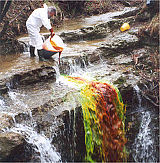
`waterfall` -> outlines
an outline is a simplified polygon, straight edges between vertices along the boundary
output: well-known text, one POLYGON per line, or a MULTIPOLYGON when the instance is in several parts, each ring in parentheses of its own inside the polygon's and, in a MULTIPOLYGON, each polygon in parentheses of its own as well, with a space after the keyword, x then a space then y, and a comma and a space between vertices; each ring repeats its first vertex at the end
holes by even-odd
POLYGON ((58 64, 59 63, 55 62, 56 65, 52 67, 55 69, 56 73, 56 79, 58 79, 60 75, 60 71, 58 65, 58 64))
POLYGON ((26 95, 13 91, 14 90, 9 90, 8 94, 12 101, 13 101, 13 105, 25 108, 29 107, 26 105, 28 104, 26 104, 20 99, 18 98, 20 97, 24 96, 23 97, 26 95))
POLYGON ((21 124, 15 124, 17 125, 10 130, 10 131, 21 134, 25 136, 25 139, 28 143, 33 145, 34 149, 37 153, 40 153, 40 159, 42 163, 49 162, 61 162, 61 158, 59 154, 59 153, 56 152, 54 146, 52 146, 50 141, 45 135, 37 133, 37 132, 32 129, 34 128, 21 124))
MULTIPOLYGON (((16 81, 13 85, 13 81, 9 82, 11 83, 7 83, 8 91, 8 95, 12 103, 12 106, 17 107, 15 108, 20 108, 18 107, 23 108, 25 109, 29 107, 28 106, 25 102, 26 101, 22 100, 26 95, 21 93, 16 90, 12 89, 13 86, 14 88, 14 84, 16 85, 17 84, 16 81)), ((14 107, 9 107, 12 109, 14 107)))
POLYGON ((68 76, 64 77, 69 80, 68 81, 76 83, 81 88, 80 95, 80 100, 82 108, 84 124, 85 135, 86 155, 85 160, 91 162, 99 160, 106 161, 118 161, 116 160, 122 161, 126 160, 127 156, 125 148, 126 141, 125 137, 124 126, 125 119, 124 115, 125 111, 122 99, 118 89, 112 86, 107 83, 104 83, 96 81, 89 81, 86 79, 79 77, 75 77, 68 76), (99 152, 97 155, 97 150, 99 152), (96 159, 95 157, 96 154, 96 159))
POLYGON ((72 59, 68 60, 69 64, 70 70, 69 74, 71 75, 72 74, 78 72, 79 68, 80 70, 80 65, 77 65, 75 62, 75 60, 70 60, 72 59))
POLYGON ((4 105, 5 105, 5 103, 3 99, 3 97, 2 99, 0 95, 0 110, 2 110, 4 105))
POLYGON ((51 140, 53 140, 48 138, 42 133, 37 133, 37 130, 36 132, 35 128, 37 125, 36 121, 33 119, 32 115, 32 111, 27 109, 28 107, 24 100, 26 95, 12 89, 8 86, 9 87, 8 96, 11 101, 11 104, 13 105, 9 106, 9 108, 10 112, 6 111, 5 110, 5 102, 2 97, 1 99, 0 97, 0 109, 2 106, 2 110, 1 113, 4 114, 11 116, 14 123, 12 128, 8 128, 4 129, 4 132, 8 131, 11 132, 17 133, 24 136, 25 139, 27 143, 32 145, 33 148, 36 153, 36 157, 33 152, 33 156, 37 158, 36 159, 36 160, 40 160, 42 163, 49 162, 61 162, 61 157, 59 153, 57 152, 56 151, 55 147, 51 144, 51 140), (17 115, 18 117, 18 111, 14 110, 14 113, 12 107, 13 106, 17 108, 22 108, 26 111, 22 112, 30 118, 27 121, 25 120, 21 122, 20 120, 20 123, 16 117, 17 115))
POLYGON ((139 87, 137 86, 135 86, 134 89, 135 89, 138 100, 138 110, 140 110, 140 115, 141 119, 139 129, 138 135, 136 137, 132 147, 132 155, 134 159, 134 161, 139 162, 155 162, 156 160, 156 150, 155 146, 154 137, 155 136, 152 128, 150 127, 152 119, 151 116, 151 112, 146 110, 148 109, 143 107, 142 106, 142 100, 139 87))
POLYGON ((75 76, 79 75, 83 75, 85 71, 87 68, 87 66, 84 59, 82 57, 81 60, 80 60, 76 62, 76 60, 72 60, 70 59, 68 60, 69 64, 70 72, 69 70, 69 75, 75 76))
POLYGON ((136 138, 133 146, 134 148, 134 152, 133 156, 135 161, 138 162, 155 162, 154 151, 154 141, 151 129, 149 126, 149 125, 151 122, 151 116, 149 111, 145 111, 147 112, 142 112, 142 120, 140 125, 139 132, 136 138))
POLYGON ((138 86, 136 86, 138 85, 134 86, 134 89, 136 93, 136 95, 138 99, 138 108, 141 108, 142 101, 140 93, 140 90, 138 86))

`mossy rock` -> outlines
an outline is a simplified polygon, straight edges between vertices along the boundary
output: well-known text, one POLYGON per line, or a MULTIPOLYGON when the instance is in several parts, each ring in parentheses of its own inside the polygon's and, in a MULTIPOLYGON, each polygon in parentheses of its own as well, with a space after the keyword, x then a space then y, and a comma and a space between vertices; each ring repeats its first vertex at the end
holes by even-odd
POLYGON ((114 80, 114 84, 122 85, 123 84, 126 82, 126 78, 121 76, 122 77, 119 77, 115 82, 114 80))

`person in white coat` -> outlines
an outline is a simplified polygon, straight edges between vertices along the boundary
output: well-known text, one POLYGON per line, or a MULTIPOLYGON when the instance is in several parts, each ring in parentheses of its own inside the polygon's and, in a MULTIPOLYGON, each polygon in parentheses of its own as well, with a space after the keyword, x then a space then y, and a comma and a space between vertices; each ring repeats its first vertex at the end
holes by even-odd
POLYGON ((50 18, 56 16, 56 8, 52 6, 48 7, 47 6, 45 3, 43 8, 41 8, 35 9, 29 17, 27 21, 26 20, 26 25, 30 40, 29 45, 30 43, 30 57, 35 57, 35 46, 37 49, 40 61, 43 55, 43 51, 42 46, 43 42, 42 38, 40 34, 40 27, 45 26, 51 33, 52 38, 54 35, 53 29, 50 23, 50 18))

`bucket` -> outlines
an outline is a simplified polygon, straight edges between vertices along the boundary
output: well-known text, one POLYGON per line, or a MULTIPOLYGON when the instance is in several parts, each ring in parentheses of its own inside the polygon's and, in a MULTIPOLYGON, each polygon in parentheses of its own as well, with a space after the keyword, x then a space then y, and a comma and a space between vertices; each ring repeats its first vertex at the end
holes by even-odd
POLYGON ((59 53, 59 65, 60 63, 60 56, 63 50, 65 45, 64 45, 63 41, 59 36, 55 34, 53 37, 50 37, 46 40, 44 42, 42 46, 42 50, 43 48, 45 53, 45 58, 51 58, 49 57, 55 54, 58 53, 59 53), (48 57, 47 56, 48 54, 48 57))
POLYGON ((62 39, 57 35, 55 34, 52 38, 50 37, 43 43, 42 48, 45 50, 53 52, 62 52, 64 48, 64 44, 62 39))

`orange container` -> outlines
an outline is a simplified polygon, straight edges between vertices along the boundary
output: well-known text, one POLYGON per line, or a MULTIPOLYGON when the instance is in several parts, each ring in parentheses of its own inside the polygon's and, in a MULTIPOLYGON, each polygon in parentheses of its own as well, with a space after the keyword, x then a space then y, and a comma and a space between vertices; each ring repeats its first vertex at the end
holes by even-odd
POLYGON ((64 44, 62 39, 57 35, 55 34, 52 38, 50 37, 43 43, 42 48, 45 50, 53 52, 62 52, 64 48, 64 44))
POLYGON ((122 32, 130 29, 130 25, 128 23, 124 23, 120 28, 120 29, 122 32))

